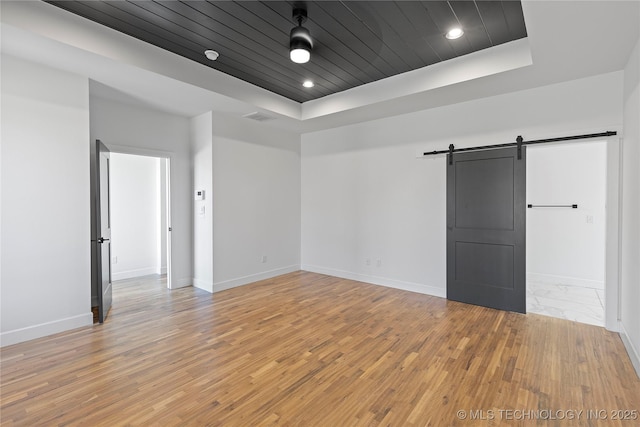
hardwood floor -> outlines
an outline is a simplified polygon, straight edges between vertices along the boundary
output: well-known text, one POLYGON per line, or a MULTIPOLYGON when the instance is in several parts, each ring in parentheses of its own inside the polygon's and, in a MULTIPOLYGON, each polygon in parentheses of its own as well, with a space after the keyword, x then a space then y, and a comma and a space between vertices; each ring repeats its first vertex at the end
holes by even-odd
POLYGON ((635 421, 611 420, 626 410, 628 419, 640 409, 640 384, 618 335, 597 327, 533 314, 522 315, 448 301, 444 299, 305 272, 298 272, 211 295, 194 287, 168 291, 161 280, 132 281, 115 284, 113 308, 106 323, 1 349, 1 422, 3 426, 104 425, 256 426, 261 425, 319 426, 477 426, 520 425, 565 426, 640 426, 637 412, 635 421))

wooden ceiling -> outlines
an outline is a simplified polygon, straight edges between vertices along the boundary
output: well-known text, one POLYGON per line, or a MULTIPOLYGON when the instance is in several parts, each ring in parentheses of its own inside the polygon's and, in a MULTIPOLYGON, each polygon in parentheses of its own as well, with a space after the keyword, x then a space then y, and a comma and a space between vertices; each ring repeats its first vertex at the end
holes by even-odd
POLYGON ((46 1, 51 4, 184 57, 238 78, 298 102, 304 102, 521 38, 527 35, 520 1, 310 1, 304 2, 278 1, 102 1, 46 1), (311 59, 307 64, 296 64, 289 60, 289 32, 295 25, 291 10, 301 4, 308 10, 308 20, 304 25, 311 33, 314 43, 311 59), (447 30, 459 24, 466 32, 459 40, 448 40, 444 36, 447 30), (208 49, 216 50, 221 56, 215 61, 208 60, 203 53, 208 49), (308 79, 316 83, 312 89, 304 88, 301 83, 308 79))

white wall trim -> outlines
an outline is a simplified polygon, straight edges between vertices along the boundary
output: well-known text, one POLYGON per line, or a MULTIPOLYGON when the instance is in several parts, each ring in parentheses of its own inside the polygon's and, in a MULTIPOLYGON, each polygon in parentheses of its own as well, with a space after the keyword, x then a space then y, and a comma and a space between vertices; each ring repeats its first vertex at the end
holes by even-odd
POLYGON ((402 281, 390 278, 368 275, 319 266, 309 265, 302 265, 301 270, 333 276, 351 280, 354 280, 376 285, 424 294, 444 298, 446 298, 446 289, 430 285, 422 284, 411 282, 402 281))
POLYGON ((210 293, 214 292, 213 291, 213 283, 212 281, 199 279, 194 278, 193 281, 193 286, 200 289, 204 290, 210 293))
POLYGON ((102 141, 109 149, 112 152, 123 154, 135 155, 151 157, 160 158, 166 158, 171 159, 175 153, 172 152, 161 150, 145 148, 109 143, 106 141, 102 141))
POLYGON ((604 282, 600 281, 571 277, 527 272, 526 277, 527 282, 533 282, 547 284, 558 284, 590 288, 604 290, 604 282))
POLYGON ((622 211, 621 207, 622 195, 622 169, 623 165, 622 152, 622 138, 612 138, 607 139, 606 207, 605 256, 605 328, 611 331, 617 332, 621 313, 620 289, 621 285, 620 281, 622 254, 622 240, 620 234, 622 223, 622 211))
POLYGON ((193 279, 189 277, 187 278, 183 278, 172 280, 170 289, 175 289, 192 286, 193 280, 193 279))
POLYGON ((113 273, 112 277, 112 281, 116 281, 144 276, 155 275, 159 273, 157 267, 146 267, 148 268, 137 269, 124 271, 116 273, 113 273))
POLYGON ((219 282, 213 284, 213 292, 218 292, 258 281, 272 278, 281 275, 294 272, 300 270, 300 265, 292 265, 284 267, 259 273, 219 282))
POLYGON ((0 347, 11 345, 67 331, 73 329, 89 326, 93 324, 93 316, 92 311, 84 314, 31 326, 1 333, 0 336, 0 347))
POLYGON ((626 349, 632 364, 640 380, 640 350, 635 348, 626 331, 621 321, 618 326, 619 330, 619 334, 626 349))
MULTIPOLYGON (((176 207, 171 194, 171 175, 172 163, 176 154, 174 151, 169 151, 152 148, 141 147, 109 143, 101 140, 111 152, 122 154, 143 156, 163 159, 168 163, 160 165, 161 169, 168 166, 168 171, 162 184, 167 200, 168 206, 161 206, 162 211, 168 208, 169 213, 166 218, 166 222, 165 226, 169 228, 172 227, 172 218, 170 214, 176 207)), ((174 283, 174 279, 170 276, 170 266, 166 265, 161 267, 160 274, 166 274, 168 282, 167 286, 170 290, 184 287, 192 286, 192 278, 183 278, 174 283)), ((166 237, 169 246, 160 248, 161 251, 166 251, 167 258, 167 262, 173 262, 172 252, 173 248, 171 241, 171 236, 167 232, 166 237)), ((158 274, 158 268, 157 268, 151 274, 158 274)), ((116 281, 121 279, 112 279, 116 281)))

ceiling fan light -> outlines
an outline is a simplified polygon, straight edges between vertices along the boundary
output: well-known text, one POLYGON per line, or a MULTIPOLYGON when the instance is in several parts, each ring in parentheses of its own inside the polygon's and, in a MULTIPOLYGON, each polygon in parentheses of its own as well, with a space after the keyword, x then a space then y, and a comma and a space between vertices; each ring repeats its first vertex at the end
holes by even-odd
POLYGON ((310 59, 310 55, 313 45, 310 33, 306 28, 301 25, 299 25, 291 30, 290 37, 290 59, 296 63, 307 63, 310 59))
POLYGON ((303 48, 295 48, 297 49, 292 49, 290 52, 290 58, 293 62, 301 64, 306 63, 310 60, 310 52, 307 50, 303 48))

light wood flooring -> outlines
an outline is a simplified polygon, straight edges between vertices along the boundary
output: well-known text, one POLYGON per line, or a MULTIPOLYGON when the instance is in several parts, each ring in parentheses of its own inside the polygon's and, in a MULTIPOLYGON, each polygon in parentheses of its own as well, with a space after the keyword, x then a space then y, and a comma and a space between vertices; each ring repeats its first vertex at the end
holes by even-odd
POLYGON ((284 425, 291 426, 496 426, 500 425, 585 426, 639 426, 640 420, 616 421, 614 410, 640 411, 640 384, 618 335, 597 327, 533 314, 522 315, 458 303, 439 298, 305 272, 297 272, 211 295, 194 287, 169 291, 160 279, 116 283, 113 308, 106 323, 1 349, 1 424, 27 426, 81 425, 228 426, 284 425))

